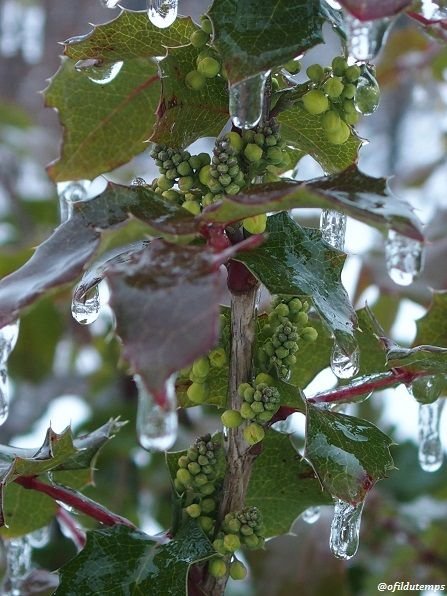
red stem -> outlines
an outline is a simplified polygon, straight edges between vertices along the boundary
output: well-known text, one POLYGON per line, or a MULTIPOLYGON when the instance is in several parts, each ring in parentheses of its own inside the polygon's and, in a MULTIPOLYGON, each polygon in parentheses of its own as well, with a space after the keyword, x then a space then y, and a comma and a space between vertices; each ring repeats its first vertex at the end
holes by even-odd
POLYGON ((64 527, 69 533, 78 550, 82 550, 84 547, 86 542, 86 538, 85 534, 82 529, 78 526, 72 517, 63 507, 59 507, 57 511, 56 516, 60 525, 64 527))
POLYGON ((15 482, 27 489, 32 489, 43 493, 58 501, 70 506, 79 511, 106 525, 111 526, 119 524, 134 528, 134 524, 128 520, 107 510, 106 508, 78 492, 61 486, 48 484, 41 481, 34 476, 24 476, 15 479, 15 482))

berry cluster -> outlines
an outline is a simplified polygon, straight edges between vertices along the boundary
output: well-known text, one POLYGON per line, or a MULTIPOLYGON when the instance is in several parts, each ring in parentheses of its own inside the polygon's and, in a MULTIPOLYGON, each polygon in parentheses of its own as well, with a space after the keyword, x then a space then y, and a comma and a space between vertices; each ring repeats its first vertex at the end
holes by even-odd
POLYGON ((262 331, 267 338, 259 351, 258 357, 262 365, 269 369, 274 368, 279 378, 285 380, 289 379, 291 367, 296 363, 296 354, 299 348, 299 341, 315 341, 318 335, 317 331, 312 327, 308 325, 309 318, 307 312, 309 308, 308 303, 292 296, 277 296, 273 302, 273 309, 269 316, 269 321, 262 331))
POLYGON ((226 76, 217 54, 208 44, 210 40, 212 31, 211 21, 206 17, 202 15, 201 20, 201 29, 196 30, 190 37, 190 42, 196 49, 201 50, 196 59, 196 69, 189 71, 185 77, 185 84, 191 89, 197 91, 203 88, 207 80, 215 77, 219 75, 226 76))

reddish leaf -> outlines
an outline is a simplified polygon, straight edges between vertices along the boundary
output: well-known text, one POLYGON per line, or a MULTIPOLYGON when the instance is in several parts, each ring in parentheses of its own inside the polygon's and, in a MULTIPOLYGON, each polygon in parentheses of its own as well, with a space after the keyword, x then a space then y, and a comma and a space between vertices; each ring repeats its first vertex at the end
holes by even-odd
POLYGON ((340 4, 353 15, 360 20, 367 21, 392 16, 398 13, 411 4, 411 0, 340 0, 340 4))

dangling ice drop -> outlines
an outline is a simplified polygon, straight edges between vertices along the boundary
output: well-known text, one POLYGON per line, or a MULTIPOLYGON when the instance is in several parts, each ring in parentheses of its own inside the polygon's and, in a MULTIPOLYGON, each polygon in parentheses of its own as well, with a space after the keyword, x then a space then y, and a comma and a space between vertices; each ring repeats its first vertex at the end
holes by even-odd
POLYGON ((343 213, 338 211, 326 209, 322 211, 320 219, 320 228, 322 235, 322 239, 336 249, 342 251, 344 250, 347 217, 343 213))
POLYGON ((62 223, 69 219, 72 213, 74 203, 86 200, 88 196, 87 187, 91 182, 84 180, 74 182, 62 182, 57 184, 57 190, 59 198, 60 216, 61 223, 62 223))
POLYGON ((331 526, 330 539, 330 549, 334 556, 341 559, 350 559, 356 554, 359 543, 359 537, 361 518, 364 502, 353 505, 337 498, 334 508, 334 514, 331 526))
POLYGON ((390 230, 388 236, 385 247, 385 256, 386 266, 389 276, 396 284, 404 286, 409 285, 413 282, 414 278, 419 274, 422 268, 423 256, 423 246, 421 242, 404 236, 394 230, 390 230))
POLYGON ((376 57, 384 43, 387 32, 393 19, 387 18, 377 19, 365 22, 358 19, 345 10, 345 23, 347 39, 347 47, 348 55, 355 60, 368 62, 376 57))
POLYGON ((132 179, 131 184, 132 187, 145 186, 147 185, 147 183, 145 179, 141 177, 136 177, 132 179))
POLYGON ((89 325, 96 321, 99 315, 101 307, 99 289, 97 285, 96 285, 80 298, 77 297, 75 289, 72 300, 71 310, 73 318, 80 324, 85 325, 89 325))
POLYGON ((350 379, 358 373, 359 369, 359 363, 360 355, 358 345, 355 339, 347 336, 340 340, 336 340, 332 350, 330 364, 332 371, 339 379, 350 379))
POLYGON ((301 519, 308 524, 313 524, 317 522, 320 517, 321 513, 321 508, 317 506, 313 506, 315 507, 310 507, 305 510, 301 515, 301 519))
POLYGON ((269 73, 260 73, 256 75, 230 86, 229 89, 229 107, 230 115, 235 126, 242 129, 247 129, 255 127, 259 122, 262 116, 264 97, 265 84, 269 73))
POLYGON ((164 451, 172 447, 177 437, 178 421, 176 409, 177 405, 175 391, 175 376, 172 376, 166 381, 162 397, 164 401, 163 405, 157 402, 155 396, 148 392, 140 376, 136 375, 134 379, 138 389, 137 430, 138 439, 141 446, 145 449, 151 451, 164 451))
POLYGON ((176 19, 178 10, 178 0, 148 0, 148 17, 152 24, 159 28, 166 28, 173 24, 176 19))
POLYGON ((4 580, 4 591, 2 592, 4 596, 21 596, 23 593, 22 587, 23 581, 31 570, 31 560, 32 548, 27 535, 6 541, 6 562, 7 566, 6 575, 6 580, 4 580))
POLYGON ((7 420, 9 409, 9 394, 8 363, 9 356, 16 344, 19 330, 19 320, 0 328, 0 426, 7 420))
POLYGON ((443 449, 439 432, 440 422, 441 416, 445 401, 443 397, 430 404, 419 404, 419 448, 418 455, 421 468, 427 472, 435 472, 442 466, 443 460, 443 449))

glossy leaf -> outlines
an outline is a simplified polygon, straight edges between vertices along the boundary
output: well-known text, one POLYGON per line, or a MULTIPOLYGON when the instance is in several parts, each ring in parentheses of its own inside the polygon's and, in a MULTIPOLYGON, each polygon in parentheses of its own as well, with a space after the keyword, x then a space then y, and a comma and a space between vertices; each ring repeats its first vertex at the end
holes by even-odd
POLYGON ((434 374, 438 373, 447 374, 447 348, 428 345, 423 345, 412 348, 404 348, 396 344, 392 344, 388 347, 387 356, 388 366, 392 368, 397 367, 401 368, 403 367, 410 372, 417 372, 421 371, 430 372, 434 374))
POLYGON ((125 61, 116 77, 109 82, 97 83, 90 80, 88 69, 81 72, 76 70, 74 61, 65 59, 45 92, 46 105, 57 109, 64 132, 63 144, 60 158, 48 166, 48 172, 53 181, 84 179, 92 179, 102 173, 107 172, 128 161, 147 147, 145 143, 151 134, 160 93, 159 77, 156 64, 147 58, 136 58, 125 61))
POLYGON ((386 477, 394 467, 389 448, 392 443, 391 439, 370 422, 319 408, 308 404, 306 423, 305 457, 311 464, 325 490, 336 498, 354 504, 361 502, 377 481, 386 477))
POLYGON ((185 147, 201 137, 212 136, 218 136, 229 117, 228 110, 228 103, 227 82, 220 76, 206 79, 205 85, 199 90, 190 90, 185 83, 185 76, 191 71, 197 68, 196 61, 199 51, 191 45, 168 50, 167 56, 161 60, 159 64, 161 75, 162 92, 157 111, 157 119, 151 141, 177 148, 185 147))
POLYGON ((422 240, 421 225, 410 206, 394 197, 388 189, 386 179, 372 177, 363 173, 354 165, 341 173, 304 182, 286 180, 272 183, 251 186, 242 194, 227 198, 205 209, 202 217, 209 221, 226 223, 259 214, 296 208, 315 208, 340 210, 352 217, 381 229, 391 228, 406 236, 422 240))
POLYGON ((189 44, 189 38, 197 28, 189 17, 178 17, 169 28, 159 28, 152 24, 145 13, 138 13, 123 11, 118 17, 108 23, 94 26, 93 30, 86 35, 70 38, 65 43, 65 54, 74 60, 96 59, 105 62, 123 60, 131 58, 163 56, 166 52, 166 48, 189 44))
POLYGON ((234 83, 282 64, 322 41, 321 29, 324 19, 318 0, 295 0, 292 4, 286 0, 279 0, 275 3, 259 2, 252 0, 214 0, 209 12, 214 32, 213 43, 221 55, 230 81, 234 83))
POLYGON ((447 348, 447 291, 438 291, 432 290, 432 301, 428 310, 424 316, 416 321, 417 333, 414 343, 416 345, 425 344, 447 348))
MULTIPOLYGON (((222 368, 213 368, 211 373, 207 379, 208 396, 206 399, 206 405, 213 405, 221 408, 225 408, 227 403, 228 395, 229 366, 226 366, 222 368)), ((187 395, 187 388, 191 385, 191 381, 186 377, 177 378, 176 385, 176 391, 178 402, 181 407, 192 407, 198 405, 195 403, 190 401, 187 395)))
POLYGON ((268 235, 264 244, 253 251, 238 255, 235 259, 244 263, 273 294, 304 295, 311 297, 316 309, 332 331, 342 341, 345 336, 352 336, 357 323, 355 312, 341 283, 340 276, 345 257, 342 253, 333 250, 321 240, 321 233, 317 230, 301 227, 284 212, 268 218, 267 231, 268 235))
POLYGON ((187 596, 187 576, 190 565, 208 558, 214 554, 214 549, 195 521, 189 521, 173 539, 168 542, 152 538, 142 532, 120 525, 105 529, 97 530, 88 533, 86 546, 75 558, 60 569, 61 582, 54 596, 70 596, 102 594, 150 594, 154 596, 187 596))
POLYGON ((366 21, 383 18, 395 15, 411 4, 412 0, 363 0, 360 2, 357 0, 339 0, 339 3, 347 10, 360 20, 366 21))
POLYGON ((273 430, 268 432, 262 444, 262 451, 255 461, 250 479, 246 500, 246 505, 259 507, 262 512, 266 530, 266 537, 287 533, 297 517, 310 506, 324 505, 332 503, 331 495, 322 489, 311 467, 296 451, 292 446, 289 437, 273 430))

